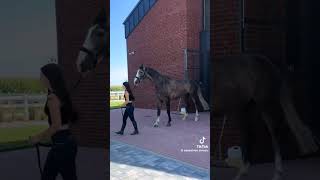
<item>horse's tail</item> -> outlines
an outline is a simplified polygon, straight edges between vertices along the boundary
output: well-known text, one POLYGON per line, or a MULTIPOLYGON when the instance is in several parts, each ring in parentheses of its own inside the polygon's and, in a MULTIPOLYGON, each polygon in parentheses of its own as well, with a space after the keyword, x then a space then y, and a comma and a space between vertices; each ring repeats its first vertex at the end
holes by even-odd
POLYGON ((200 85, 197 85, 197 94, 200 101, 204 110, 204 111, 208 111, 210 109, 208 104, 204 98, 203 98, 201 90, 200 85))
POLYGON ((287 80, 287 78, 284 78, 281 88, 281 96, 280 100, 287 123, 289 127, 294 135, 299 146, 300 152, 303 154, 307 154, 316 152, 319 148, 316 142, 315 136, 313 136, 312 131, 301 121, 293 104, 293 102, 289 87, 287 80))

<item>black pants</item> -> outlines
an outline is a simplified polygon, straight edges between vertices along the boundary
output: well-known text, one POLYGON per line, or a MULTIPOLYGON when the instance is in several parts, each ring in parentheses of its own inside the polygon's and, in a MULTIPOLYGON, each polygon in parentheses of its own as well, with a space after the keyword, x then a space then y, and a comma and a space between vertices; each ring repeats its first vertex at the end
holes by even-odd
POLYGON ((60 173, 64 180, 77 180, 76 170, 76 166, 75 162, 77 151, 77 145, 69 130, 61 130, 52 136, 52 139, 53 145, 48 154, 43 172, 42 180, 55 180, 58 174, 59 173, 60 173))
POLYGON ((126 126, 127 118, 129 117, 133 125, 135 130, 138 130, 136 120, 135 122, 134 113, 134 106, 131 104, 127 104, 123 117, 123 122, 122 126, 121 131, 125 131, 124 130, 126 126))

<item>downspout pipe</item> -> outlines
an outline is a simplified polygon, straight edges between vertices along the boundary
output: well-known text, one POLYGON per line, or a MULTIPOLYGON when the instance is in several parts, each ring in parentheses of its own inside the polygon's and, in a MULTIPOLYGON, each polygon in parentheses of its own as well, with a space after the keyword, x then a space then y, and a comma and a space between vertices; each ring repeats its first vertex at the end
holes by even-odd
POLYGON ((245 53, 245 46, 244 39, 245 23, 245 19, 244 15, 245 9, 245 0, 240 0, 240 53, 245 53))

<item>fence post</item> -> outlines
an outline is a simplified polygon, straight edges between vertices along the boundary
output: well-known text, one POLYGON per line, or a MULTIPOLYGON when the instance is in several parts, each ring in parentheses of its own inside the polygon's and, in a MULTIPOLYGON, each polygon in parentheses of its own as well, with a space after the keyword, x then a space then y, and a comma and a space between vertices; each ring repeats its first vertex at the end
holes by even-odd
POLYGON ((24 104, 25 118, 26 121, 29 120, 29 107, 28 103, 29 105, 28 101, 28 97, 25 93, 24 98, 24 104))

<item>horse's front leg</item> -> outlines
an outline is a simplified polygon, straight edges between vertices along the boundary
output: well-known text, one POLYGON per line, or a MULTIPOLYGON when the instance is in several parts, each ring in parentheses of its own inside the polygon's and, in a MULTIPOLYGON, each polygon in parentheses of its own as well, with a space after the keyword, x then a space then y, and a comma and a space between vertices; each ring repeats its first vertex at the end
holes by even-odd
POLYGON ((154 127, 159 127, 160 117, 161 109, 162 101, 158 99, 157 104, 157 118, 153 126, 154 127))
POLYGON ((187 118, 188 114, 187 106, 188 100, 189 95, 185 95, 184 99, 185 105, 185 113, 184 111, 182 120, 185 120, 187 118))
POLYGON ((167 113, 168 115, 168 120, 167 125, 168 127, 171 126, 171 121, 170 108, 170 100, 169 98, 166 102, 167 113))

